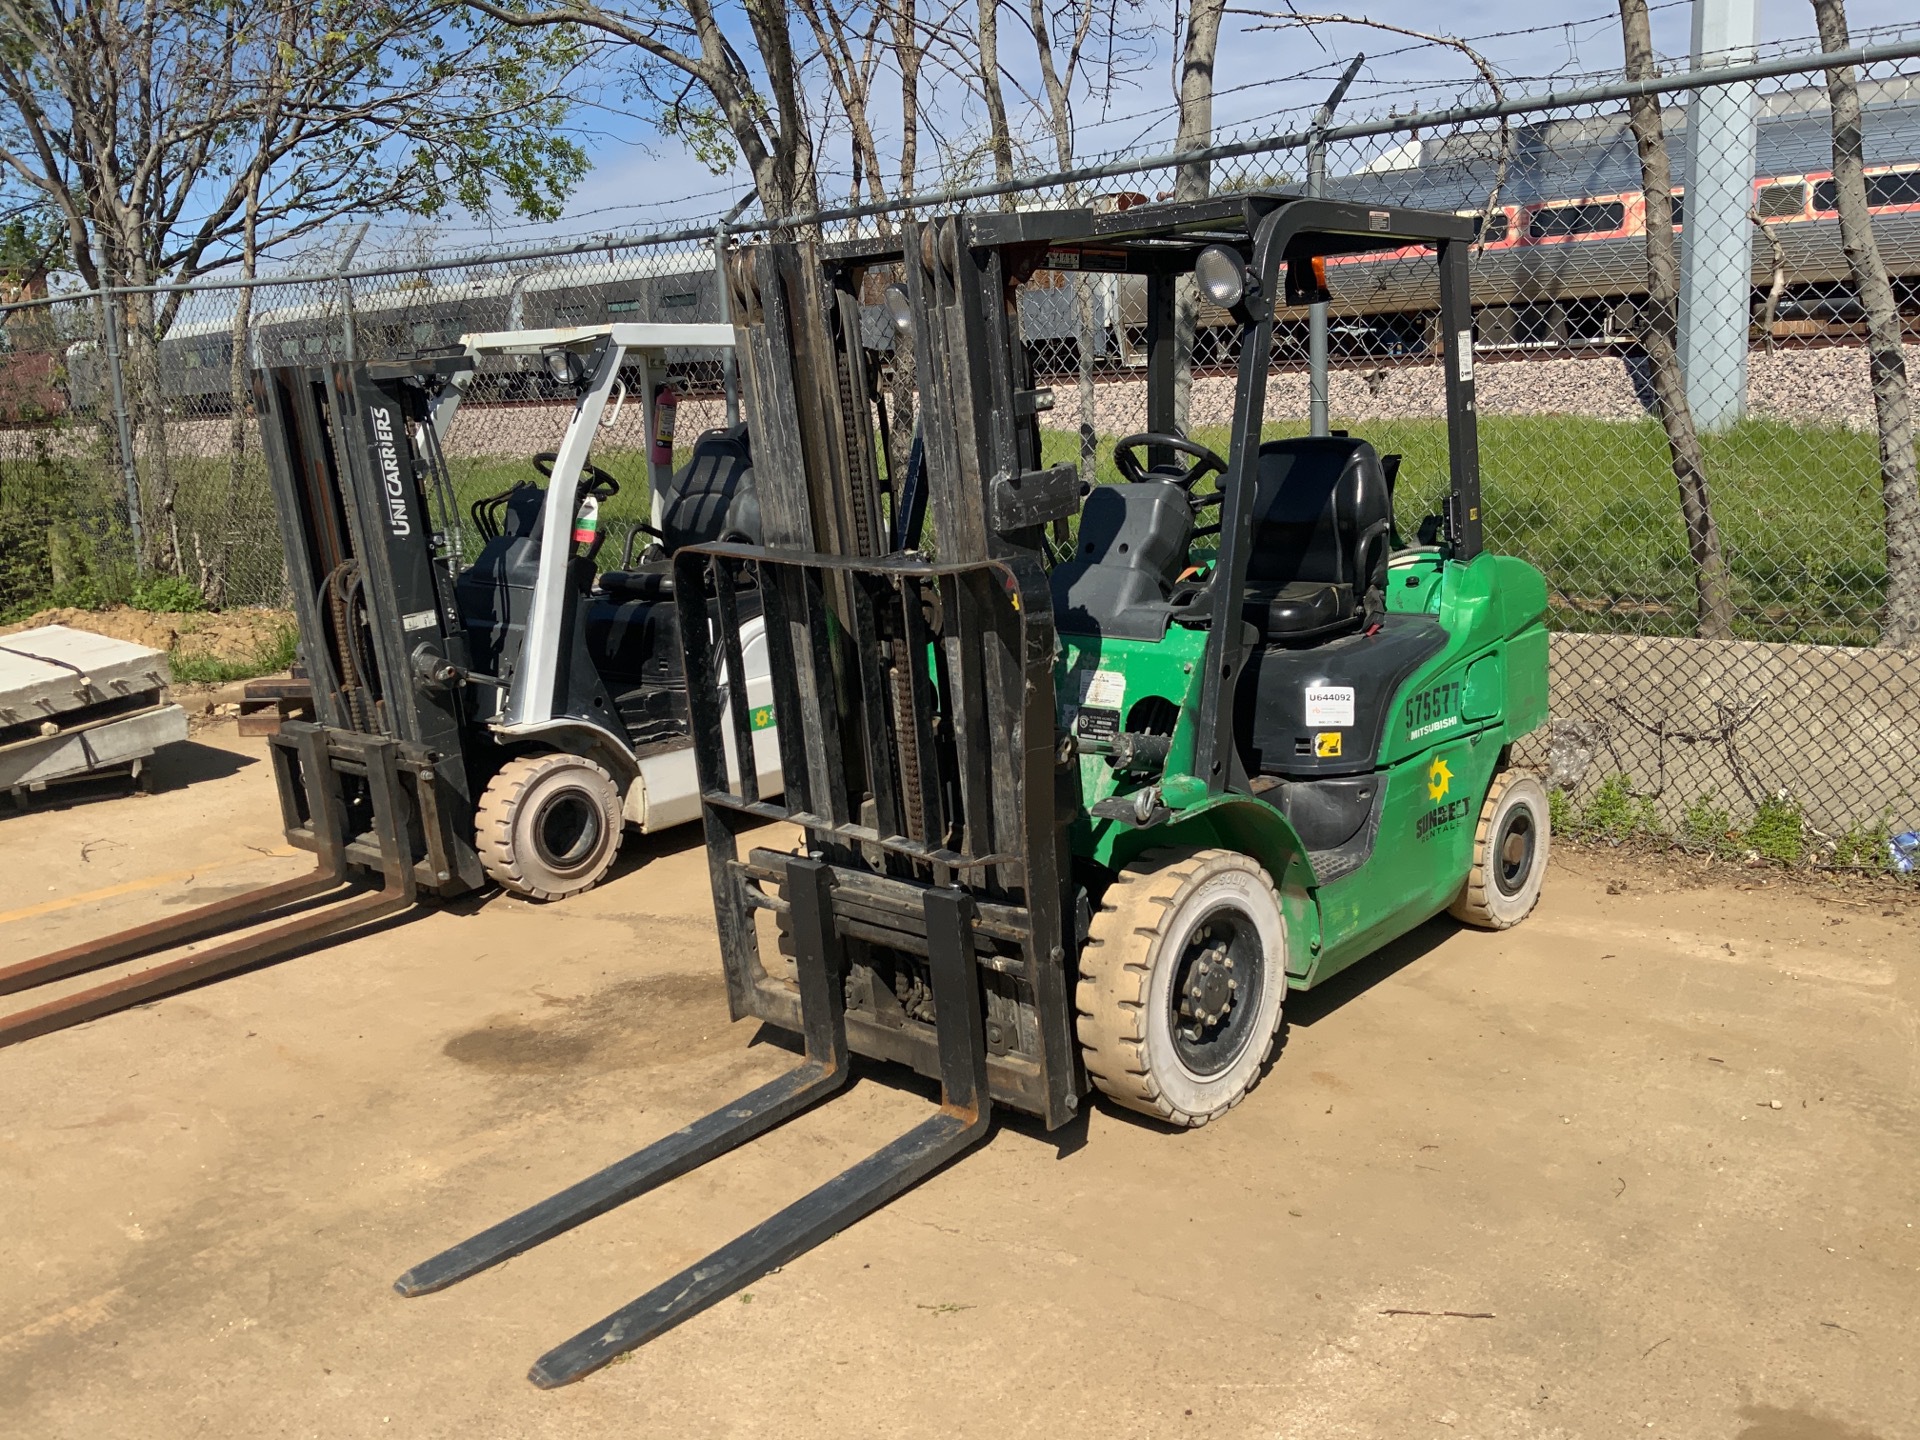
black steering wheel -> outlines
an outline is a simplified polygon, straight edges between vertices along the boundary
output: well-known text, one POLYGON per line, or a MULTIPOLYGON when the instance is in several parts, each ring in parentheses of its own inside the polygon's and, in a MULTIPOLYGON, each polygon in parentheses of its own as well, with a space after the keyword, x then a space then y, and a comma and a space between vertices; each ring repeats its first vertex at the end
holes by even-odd
MULTIPOLYGON (((582 468, 587 482, 586 490, 600 498, 611 498, 620 492, 619 481, 599 467, 587 462, 582 468)), ((557 452, 542 452, 531 457, 533 466, 543 478, 551 480, 553 467, 558 461, 557 452)))
MULTIPOLYGON (((1150 478, 1136 452, 1147 446, 1162 447, 1189 457, 1194 462, 1178 474, 1154 474, 1151 478, 1166 480, 1179 486, 1193 499, 1193 487, 1209 474, 1222 474, 1227 462, 1210 449, 1179 435, 1160 432, 1142 432, 1122 437, 1114 445, 1114 462, 1123 479, 1129 483, 1140 483, 1150 478)), ((1205 503, 1215 503, 1215 497, 1208 496, 1205 503)))

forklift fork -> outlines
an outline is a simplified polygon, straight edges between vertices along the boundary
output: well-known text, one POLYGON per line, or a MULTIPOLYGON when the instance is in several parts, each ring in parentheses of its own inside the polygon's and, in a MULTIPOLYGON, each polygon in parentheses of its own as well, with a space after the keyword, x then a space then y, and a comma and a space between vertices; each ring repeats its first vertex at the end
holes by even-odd
MULTIPOLYGON (((313 840, 320 862, 313 872, 0 969, 0 994, 14 993, 261 922, 321 900, 347 903, 313 908, 255 934, 153 966, 64 997, 0 1017, 0 1048, 91 1020, 288 953, 413 906, 418 886, 401 827, 397 765, 391 742, 375 740, 363 746, 383 888, 369 893, 355 886, 345 842, 345 806, 322 726, 300 725, 282 749, 296 748, 300 756, 313 840)), ((275 754, 285 804, 290 793, 282 756, 275 754)))
MULTIPOLYGON (((941 1108, 904 1135, 700 1261, 542 1356, 528 1374, 535 1384, 549 1389, 577 1380, 649 1341, 831 1237, 971 1147, 990 1127, 985 1043, 974 957, 972 898, 956 888, 928 890, 925 903, 942 1084, 941 1108)), ((821 859, 793 857, 786 865, 807 1060, 798 1068, 679 1131, 405 1273, 394 1288, 409 1298, 436 1291, 533 1247, 726 1153, 844 1086, 849 1070, 845 1023, 846 962, 833 916, 831 868, 821 859)))

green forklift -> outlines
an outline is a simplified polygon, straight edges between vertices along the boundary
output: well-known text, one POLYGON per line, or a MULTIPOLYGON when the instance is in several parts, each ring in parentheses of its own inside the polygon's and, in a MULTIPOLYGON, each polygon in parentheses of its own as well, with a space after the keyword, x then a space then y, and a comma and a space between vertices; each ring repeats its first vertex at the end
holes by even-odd
POLYGON ((800 1036, 806 1059, 781 1078, 407 1273, 402 1294, 439 1290, 702 1164, 844 1086, 853 1054, 904 1064, 941 1083, 940 1108, 900 1139, 541 1359, 531 1377, 544 1386, 576 1379, 797 1256, 979 1141, 999 1103, 1058 1127, 1073 1121, 1089 1091, 1175 1127, 1206 1124, 1244 1100, 1274 1058, 1287 991, 1310 988, 1445 910, 1481 928, 1516 925, 1539 899, 1551 834, 1546 793, 1511 753, 1547 717, 1547 588, 1536 569, 1483 549, 1468 280, 1469 218, 1259 192, 1096 215, 1082 210, 950 216, 906 225, 891 240, 835 246, 768 241, 734 256, 730 288, 756 442, 764 543, 686 547, 674 557, 706 839, 732 1012, 800 1036), (1400 461, 1355 435, 1266 438, 1266 396, 1276 310, 1324 301, 1328 260, 1413 246, 1433 257, 1449 437, 1445 503, 1404 545, 1392 509, 1400 461), (1019 331, 1018 287, 1042 268, 1144 275, 1147 294, 1146 430, 1115 442, 1120 483, 1084 488, 1076 466, 1043 464, 1040 422, 1053 397, 1033 382, 1019 331), (1237 381, 1223 452, 1181 433, 1174 422, 1176 287, 1188 277, 1236 326, 1237 381), (920 377, 918 437, 909 457, 887 456, 875 357, 863 344, 858 299, 890 278, 885 305, 920 377), (786 791, 771 799, 724 757, 748 742, 742 631, 750 586, 763 616, 786 791), (755 846, 768 821, 800 827, 797 848, 755 846))

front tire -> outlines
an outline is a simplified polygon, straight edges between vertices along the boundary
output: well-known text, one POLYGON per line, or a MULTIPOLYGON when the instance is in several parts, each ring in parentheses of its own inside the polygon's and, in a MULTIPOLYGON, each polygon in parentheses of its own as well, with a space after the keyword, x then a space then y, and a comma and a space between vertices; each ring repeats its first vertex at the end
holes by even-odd
POLYGON ((623 829, 620 794, 607 770, 583 756, 558 753, 515 757, 502 766, 485 789, 476 810, 476 847, 485 872, 506 890, 535 901, 556 900, 585 891, 603 879, 618 853, 623 829))
POLYGON ((1277 892, 1265 868, 1249 856, 1227 850, 1167 851, 1143 857, 1122 870, 1105 894, 1083 949, 1077 991, 1077 1031, 1089 1077, 1100 1090, 1124 1107, 1179 1126, 1198 1127, 1238 1104, 1259 1080, 1277 1037, 1286 983, 1286 934, 1277 892))
POLYGON ((1502 930, 1518 924, 1536 907, 1543 886, 1550 850, 1550 809, 1546 792, 1540 781, 1532 775, 1506 771, 1496 775, 1482 809, 1473 844, 1472 865, 1465 884, 1449 910, 1455 918, 1479 928, 1502 930))

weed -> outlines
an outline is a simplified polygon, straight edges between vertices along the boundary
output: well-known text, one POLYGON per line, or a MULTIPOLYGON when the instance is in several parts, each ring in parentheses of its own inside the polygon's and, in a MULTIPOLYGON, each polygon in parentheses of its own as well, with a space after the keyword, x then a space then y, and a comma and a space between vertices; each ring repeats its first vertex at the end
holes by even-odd
POLYGON ((1801 806, 1784 789, 1762 800, 1743 836, 1746 847, 1762 858, 1787 867, 1799 866, 1807 854, 1806 827, 1801 806))
POLYGON ((152 612, 192 612, 206 610, 206 599, 198 587, 184 577, 163 573, 143 577, 134 583, 128 602, 135 609, 152 612))
POLYGON ((1884 813, 1869 825, 1851 827, 1836 840, 1831 863, 1839 867, 1863 868, 1874 871, 1890 871, 1894 869, 1890 852, 1893 830, 1890 814, 1884 813))
POLYGON ((1679 840, 1682 848, 1727 857, 1738 852, 1740 837, 1732 825, 1730 812, 1713 804, 1714 792, 1710 790, 1685 809, 1679 840))
POLYGON ((1548 791, 1549 819, 1551 831, 1557 835, 1573 835, 1578 829, 1577 817, 1572 801, 1564 789, 1554 788, 1548 791))
POLYGON ((1638 835, 1657 836, 1665 833, 1652 800, 1634 794, 1627 776, 1616 773, 1603 780, 1587 802, 1572 830, 1576 833, 1617 845, 1638 835))

